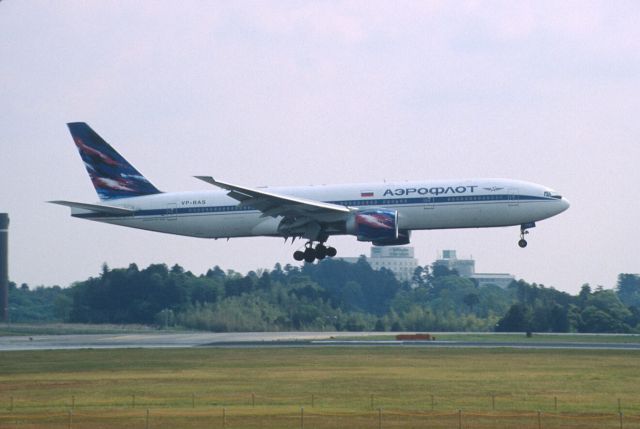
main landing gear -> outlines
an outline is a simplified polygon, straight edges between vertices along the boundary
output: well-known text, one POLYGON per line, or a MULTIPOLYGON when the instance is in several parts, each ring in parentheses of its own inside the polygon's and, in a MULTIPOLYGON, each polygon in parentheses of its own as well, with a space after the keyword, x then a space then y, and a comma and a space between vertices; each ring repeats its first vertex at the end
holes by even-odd
POLYGON ((522 224, 520 230, 520 239, 518 242, 519 247, 524 248, 526 247, 528 243, 525 239, 525 235, 529 233, 528 229, 530 228, 534 228, 536 226, 534 222, 530 222, 532 223, 522 224))
POLYGON ((315 259, 321 260, 327 257, 334 257, 337 253, 336 249, 332 247, 328 247, 323 244, 325 243, 318 243, 314 249, 313 246, 313 242, 309 241, 305 246, 305 251, 298 250, 294 252, 293 256, 296 261, 301 261, 303 260, 309 263, 313 263, 315 259))

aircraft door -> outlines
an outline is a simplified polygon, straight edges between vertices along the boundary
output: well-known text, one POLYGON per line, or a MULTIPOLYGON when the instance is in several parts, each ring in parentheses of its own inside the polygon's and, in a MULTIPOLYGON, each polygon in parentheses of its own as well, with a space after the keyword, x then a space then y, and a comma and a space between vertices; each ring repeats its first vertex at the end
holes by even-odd
POLYGON ((518 207, 519 205, 519 189, 517 188, 509 188, 508 191, 508 206, 511 207, 518 207))
POLYGON ((433 197, 425 197, 424 200, 424 210, 430 210, 434 209, 434 201, 433 197))
POLYGON ((177 204, 175 203, 169 203, 171 204, 167 204, 167 207, 165 213, 165 219, 169 221, 177 220, 177 204))

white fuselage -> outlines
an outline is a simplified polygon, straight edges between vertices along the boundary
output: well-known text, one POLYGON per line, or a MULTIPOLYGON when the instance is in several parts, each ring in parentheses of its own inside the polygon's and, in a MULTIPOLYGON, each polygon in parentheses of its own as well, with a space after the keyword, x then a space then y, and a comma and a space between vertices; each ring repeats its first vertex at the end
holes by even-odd
MULTIPOLYGON (((282 195, 331 203, 352 208, 378 208, 398 210, 398 228, 402 230, 497 227, 527 224, 548 218, 564 211, 569 207, 568 201, 548 188, 534 183, 504 179, 457 180, 408 182, 264 188, 260 189, 282 195)), ((108 205, 135 210, 132 215, 120 216, 74 208, 71 215, 78 217, 135 228, 180 235, 208 238, 218 238, 260 236, 284 236, 277 229, 283 217, 264 216, 261 212, 250 206, 245 206, 227 195, 229 191, 221 190, 165 193, 152 195, 111 200, 108 205)))

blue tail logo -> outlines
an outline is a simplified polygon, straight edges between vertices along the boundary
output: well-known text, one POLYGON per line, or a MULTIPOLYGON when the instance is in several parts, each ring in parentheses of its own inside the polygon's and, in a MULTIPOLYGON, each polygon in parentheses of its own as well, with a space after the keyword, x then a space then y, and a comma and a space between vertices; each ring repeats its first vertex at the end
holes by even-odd
POLYGON ((84 122, 67 124, 100 200, 108 200, 146 195, 156 194, 161 192, 153 185, 92 129, 84 122))

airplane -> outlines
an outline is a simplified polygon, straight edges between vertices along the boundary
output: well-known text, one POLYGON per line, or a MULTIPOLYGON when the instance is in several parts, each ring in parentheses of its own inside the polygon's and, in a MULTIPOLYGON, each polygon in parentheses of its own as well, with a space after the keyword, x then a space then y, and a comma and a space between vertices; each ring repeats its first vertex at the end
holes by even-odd
POLYGON ((369 242, 376 246, 409 244, 411 232, 415 230, 520 226, 519 247, 527 247, 525 236, 538 222, 566 211, 570 204, 563 196, 548 187, 524 181, 507 179, 471 179, 261 188, 250 188, 217 180, 210 176, 193 176, 220 189, 214 190, 179 192, 161 192, 85 122, 74 122, 67 125, 100 200, 97 204, 58 200, 48 202, 70 207, 73 217, 158 232, 204 238, 224 238, 264 236, 307 240, 303 250, 296 250, 293 255, 294 260, 310 262, 337 255, 337 249, 325 244, 332 235, 353 235, 358 241, 369 242))

